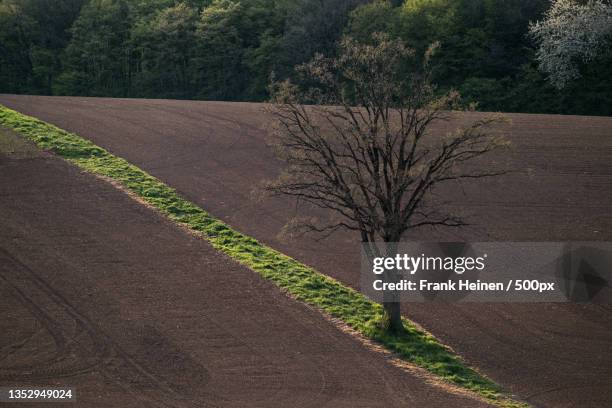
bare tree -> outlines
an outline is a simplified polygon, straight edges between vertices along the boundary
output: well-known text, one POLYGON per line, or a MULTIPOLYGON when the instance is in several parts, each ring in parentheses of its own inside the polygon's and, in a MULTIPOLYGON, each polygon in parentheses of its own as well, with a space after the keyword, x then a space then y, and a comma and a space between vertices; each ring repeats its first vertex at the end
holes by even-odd
MULTIPOLYGON (((392 40, 382 34, 375 34, 372 45, 360 44, 349 38, 342 40, 338 59, 319 56, 298 68, 308 86, 297 86, 287 81, 274 84, 271 111, 276 120, 272 140, 279 154, 288 164, 286 171, 277 179, 266 184, 266 190, 272 194, 288 195, 328 210, 335 216, 327 220, 299 220, 292 225, 300 231, 315 231, 326 235, 342 228, 359 232, 364 243, 400 241, 406 231, 427 225, 457 227, 465 224, 458 216, 445 213, 431 201, 431 190, 439 184, 469 178, 479 178, 497 175, 499 171, 468 168, 463 163, 493 150, 503 144, 501 138, 490 136, 489 127, 502 119, 498 115, 478 120, 443 137, 430 133, 431 124, 450 119, 450 110, 458 108, 459 96, 455 91, 437 97, 430 81, 429 60, 435 48, 431 47, 415 69, 414 52, 398 40, 392 40)), ((403 331, 398 299, 384 301, 384 328, 392 331, 403 331)))

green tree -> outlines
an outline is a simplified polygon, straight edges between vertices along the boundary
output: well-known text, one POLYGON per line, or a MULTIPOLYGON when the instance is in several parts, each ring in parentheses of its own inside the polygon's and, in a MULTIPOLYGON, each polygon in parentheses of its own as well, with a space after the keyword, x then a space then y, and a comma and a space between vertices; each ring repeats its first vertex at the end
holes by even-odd
POLYGON ((278 68, 279 77, 285 77, 291 74, 294 66, 309 61, 317 52, 329 55, 334 53, 349 17, 350 12, 358 6, 367 2, 366 0, 297 0, 290 5, 287 14, 284 33, 280 44, 282 51, 280 56, 282 64, 278 68))
POLYGON ((507 97, 523 75, 523 66, 533 60, 533 50, 526 35, 530 21, 540 16, 548 5, 546 0, 527 2, 517 0, 408 0, 400 7, 393 7, 389 1, 378 1, 358 8, 352 13, 347 29, 348 34, 360 38, 366 38, 374 31, 383 31, 403 40, 419 52, 423 52, 432 41, 440 41, 441 48, 431 65, 434 79, 444 91, 456 87, 468 101, 479 101, 481 110, 503 110, 510 102, 507 97))
POLYGON ((78 15, 85 0, 0 0, 0 92, 26 92, 47 94, 51 92, 52 83, 61 70, 60 56, 70 37, 69 29, 78 15))
POLYGON ((35 23, 30 17, 23 14, 21 8, 12 2, 0 2, 0 92, 9 93, 14 93, 27 92, 31 87, 31 83, 32 79, 31 75, 32 65, 29 52, 33 41, 34 27, 35 23))
POLYGON ((229 0, 215 0, 210 6, 203 10, 197 30, 199 44, 196 69, 199 75, 196 79, 196 83, 200 98, 210 99, 229 100, 237 98, 245 87, 242 62, 244 45, 239 30, 242 17, 242 6, 240 2, 229 0))
POLYGON ((198 56, 196 66, 196 85, 200 92, 198 96, 207 99, 236 100, 251 100, 265 97, 270 74, 276 63, 279 46, 278 39, 282 32, 285 9, 282 4, 272 0, 245 0, 241 2, 230 0, 215 0, 212 4, 203 10, 198 25, 198 56))
POLYGON ((64 65, 65 69, 55 85, 55 92, 61 94, 101 96, 130 96, 132 75, 131 54, 129 39, 133 16, 126 0, 91 0, 83 9, 71 30, 72 38, 65 51, 64 65))
POLYGON ((198 18, 198 11, 185 3, 179 3, 173 6, 160 10, 151 18, 141 20, 132 30, 132 42, 133 48, 132 55, 135 65, 135 70, 133 84, 134 92, 141 96, 154 97, 183 98, 192 97, 194 93, 191 84, 191 66, 195 51, 196 33, 196 25, 198 18))

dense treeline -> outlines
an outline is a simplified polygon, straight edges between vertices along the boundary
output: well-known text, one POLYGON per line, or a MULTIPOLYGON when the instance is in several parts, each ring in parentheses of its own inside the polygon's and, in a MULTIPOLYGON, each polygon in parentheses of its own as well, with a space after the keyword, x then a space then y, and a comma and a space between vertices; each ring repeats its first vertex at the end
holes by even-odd
POLYGON ((402 39, 421 53, 431 42, 440 41, 441 47, 433 62, 434 79, 441 89, 458 88, 466 102, 477 101, 481 110, 611 115, 612 111, 612 80, 609 73, 612 62, 612 52, 607 52, 582 67, 582 76, 561 90, 552 86, 537 66, 535 45, 527 34, 529 23, 540 19, 550 6, 550 0, 410 0, 404 1, 330 0, 0 0, 0 93, 10 93, 230 100, 265 100, 270 77, 281 78, 293 75, 293 66, 309 60, 317 53, 333 54, 342 35, 349 35, 361 41, 370 41, 372 32, 381 31, 402 39))

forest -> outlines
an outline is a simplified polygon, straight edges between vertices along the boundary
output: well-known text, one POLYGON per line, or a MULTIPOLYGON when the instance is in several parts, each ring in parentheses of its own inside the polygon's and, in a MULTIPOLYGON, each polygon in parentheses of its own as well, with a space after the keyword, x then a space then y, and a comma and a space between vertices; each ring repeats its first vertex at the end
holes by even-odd
POLYGON ((612 48, 609 41, 595 54, 571 60, 577 72, 561 84, 553 82, 538 58, 538 44, 529 28, 544 18, 551 5, 550 0, 408 0, 404 1, 330 0, 0 0, 0 93, 246 101, 263 101, 268 99, 270 80, 296 77, 294 66, 310 61, 317 53, 333 56, 342 37, 346 35, 363 42, 370 41, 373 33, 382 32, 406 42, 419 56, 435 41, 441 45, 431 62, 434 81, 441 93, 456 88, 465 103, 477 103, 477 109, 487 111, 597 115, 612 115, 612 48))

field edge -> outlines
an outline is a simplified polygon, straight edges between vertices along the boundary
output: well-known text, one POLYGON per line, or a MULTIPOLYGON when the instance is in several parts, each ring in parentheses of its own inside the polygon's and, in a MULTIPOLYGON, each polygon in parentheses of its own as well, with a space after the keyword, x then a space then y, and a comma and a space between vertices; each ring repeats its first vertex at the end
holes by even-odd
POLYGON ((22 135, 33 142, 41 149, 51 151, 87 172, 113 180, 149 205, 175 222, 197 233, 210 242, 214 248, 224 253, 274 283, 289 295, 341 321, 362 336, 379 344, 406 362, 424 369, 442 380, 471 392, 497 406, 508 408, 524 408, 530 405, 515 399, 503 392, 501 387, 468 365, 449 348, 405 317, 406 332, 401 335, 389 335, 379 331, 377 323, 382 315, 382 307, 359 292, 235 230, 214 217, 198 206, 180 197, 171 187, 121 158, 113 155, 104 149, 77 135, 35 118, 20 113, 0 105, 0 124, 22 135))

